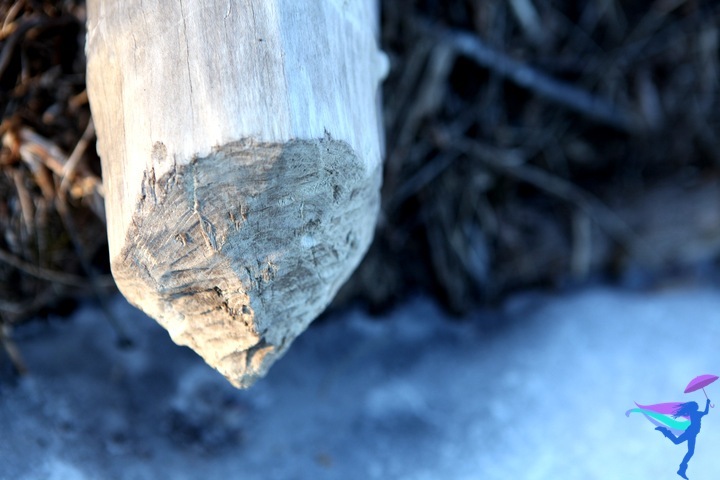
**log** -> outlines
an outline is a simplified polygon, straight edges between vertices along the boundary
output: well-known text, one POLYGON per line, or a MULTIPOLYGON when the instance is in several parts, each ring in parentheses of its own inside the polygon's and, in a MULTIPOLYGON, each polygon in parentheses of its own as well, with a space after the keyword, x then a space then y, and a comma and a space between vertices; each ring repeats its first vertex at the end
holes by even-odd
POLYGON ((357 265, 372 240, 379 208, 382 143, 378 87, 389 65, 377 44, 378 14, 376 0, 244 0, 234 1, 88 0, 87 87, 98 138, 98 152, 102 161, 111 266, 118 288, 130 302, 158 321, 176 342, 192 348, 237 387, 246 387, 260 378, 329 302, 357 265))

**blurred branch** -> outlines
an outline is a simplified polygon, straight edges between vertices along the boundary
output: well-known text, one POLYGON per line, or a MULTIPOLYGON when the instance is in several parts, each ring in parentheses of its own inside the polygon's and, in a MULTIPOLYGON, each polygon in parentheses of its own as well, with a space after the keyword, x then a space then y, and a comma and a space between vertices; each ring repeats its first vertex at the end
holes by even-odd
POLYGON ((44 17, 34 18, 21 22, 17 28, 7 37, 0 53, 0 76, 1 78, 10 63, 15 49, 20 43, 26 34, 31 30, 35 28, 47 28, 67 25, 78 20, 68 16, 54 18, 44 17))
POLYGON ((439 36, 441 42, 452 47, 455 51, 469 58, 518 85, 528 89, 547 99, 562 105, 588 118, 626 132, 633 133, 646 129, 638 115, 629 109, 615 105, 609 100, 592 94, 578 87, 554 78, 503 53, 492 48, 475 35, 464 31, 434 26, 428 26, 432 34, 439 36))
POLYGON ((527 164, 517 151, 500 149, 487 146, 475 141, 454 139, 453 143, 454 147, 462 150, 472 158, 479 158, 485 166, 508 176, 529 184, 554 196, 574 204, 592 219, 613 238, 624 245, 632 244, 636 235, 628 225, 613 211, 595 196, 564 179, 532 165, 527 164))
MULTIPOLYGON (((49 270, 27 262, 0 248, 0 261, 20 270, 34 277, 52 282, 56 282, 65 285, 78 288, 88 288, 89 281, 82 277, 66 273, 49 270)), ((96 279, 101 287, 105 288, 114 286, 114 282, 110 276, 100 277, 96 279)))
POLYGON ((0 323, 0 344, 8 355, 15 369, 18 374, 25 374, 28 370, 19 349, 12 339, 11 336, 11 326, 5 323, 0 323))

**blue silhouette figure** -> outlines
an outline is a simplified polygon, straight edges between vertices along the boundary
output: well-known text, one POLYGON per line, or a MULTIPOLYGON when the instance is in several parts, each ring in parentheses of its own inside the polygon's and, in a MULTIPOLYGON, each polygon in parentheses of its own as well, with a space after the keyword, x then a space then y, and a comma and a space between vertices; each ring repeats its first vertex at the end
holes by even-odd
POLYGON ((707 399, 705 410, 701 412, 697 403, 693 401, 680 404, 675 411, 673 417, 677 418, 681 416, 689 417, 691 422, 687 429, 679 436, 675 436, 668 428, 660 426, 655 429, 659 431, 676 445, 680 444, 687 441, 688 446, 688 450, 681 463, 677 474, 684 479, 688 479, 686 472, 690 458, 693 456, 694 452, 696 439, 701 427, 701 418, 709 413, 710 400, 707 399))

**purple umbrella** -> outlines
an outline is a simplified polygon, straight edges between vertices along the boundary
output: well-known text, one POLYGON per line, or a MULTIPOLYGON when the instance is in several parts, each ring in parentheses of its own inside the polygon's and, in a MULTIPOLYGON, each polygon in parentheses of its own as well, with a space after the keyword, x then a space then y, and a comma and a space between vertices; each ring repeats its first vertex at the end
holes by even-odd
MULTIPOLYGON (((690 382, 683 393, 687 393, 702 389, 707 399, 708 398, 706 393, 704 387, 716 381, 719 377, 714 375, 706 374, 695 377, 690 382)), ((714 408, 713 404, 709 405, 714 408)))

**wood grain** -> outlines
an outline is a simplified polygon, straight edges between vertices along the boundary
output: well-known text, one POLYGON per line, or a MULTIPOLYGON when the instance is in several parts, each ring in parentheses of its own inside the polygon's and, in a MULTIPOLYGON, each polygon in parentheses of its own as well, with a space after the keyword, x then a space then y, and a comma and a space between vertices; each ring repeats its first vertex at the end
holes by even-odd
POLYGON ((378 212, 382 148, 378 88, 388 63, 376 45, 377 5, 369 0, 187 2, 92 0, 88 2, 88 89, 102 163, 113 275, 124 296, 167 328, 175 342, 190 346, 237 386, 246 386, 258 379, 325 307, 362 258, 371 241, 378 212))

